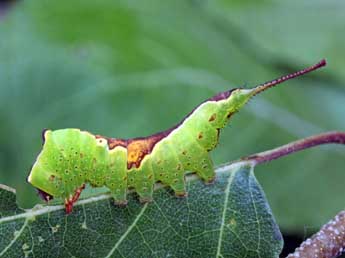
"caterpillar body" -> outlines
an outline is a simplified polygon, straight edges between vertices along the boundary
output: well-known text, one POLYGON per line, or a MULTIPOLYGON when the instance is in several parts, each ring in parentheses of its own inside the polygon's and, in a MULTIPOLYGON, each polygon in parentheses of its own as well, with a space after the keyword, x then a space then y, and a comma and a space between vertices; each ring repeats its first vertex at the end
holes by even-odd
POLYGON ((160 182, 171 187, 177 196, 186 196, 185 175, 187 171, 196 173, 205 183, 211 183, 215 178, 214 168, 208 152, 214 149, 218 142, 220 129, 224 127, 231 116, 247 103, 250 98, 263 91, 287 80, 320 68, 327 63, 323 59, 319 63, 299 71, 260 85, 251 89, 237 88, 220 93, 202 103, 198 106, 177 125, 170 129, 150 136, 131 139, 120 139, 94 135, 89 132, 76 129, 44 130, 42 134, 44 143, 41 151, 33 165, 27 180, 38 189, 40 196, 47 201, 55 197, 62 197, 65 202, 66 213, 70 213, 86 183, 96 187, 105 186, 109 189, 116 204, 127 204, 126 196, 129 188, 134 188, 142 202, 149 202, 152 198, 154 183, 160 182))

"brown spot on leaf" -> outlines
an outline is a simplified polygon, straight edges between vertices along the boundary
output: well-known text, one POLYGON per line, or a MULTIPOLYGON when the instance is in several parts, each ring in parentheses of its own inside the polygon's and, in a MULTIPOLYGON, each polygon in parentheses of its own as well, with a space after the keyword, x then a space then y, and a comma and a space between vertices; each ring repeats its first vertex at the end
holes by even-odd
POLYGON ((203 137, 203 133, 201 131, 198 135, 198 139, 202 139, 203 137))

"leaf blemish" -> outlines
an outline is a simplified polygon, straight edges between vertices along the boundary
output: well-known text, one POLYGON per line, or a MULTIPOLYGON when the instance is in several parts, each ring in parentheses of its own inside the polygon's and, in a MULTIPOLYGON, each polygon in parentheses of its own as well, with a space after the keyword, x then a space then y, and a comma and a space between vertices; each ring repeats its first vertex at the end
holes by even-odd
POLYGON ((236 227, 237 223, 235 219, 231 218, 229 221, 229 226, 234 227, 236 227))
POLYGON ((29 249, 31 247, 26 243, 25 242, 22 246, 22 249, 25 250, 29 249))
POLYGON ((82 229, 87 229, 87 226, 86 221, 84 221, 81 226, 82 229))
POLYGON ((58 232, 58 231, 60 227, 60 226, 58 223, 55 227, 51 227, 52 233, 54 233, 58 232))

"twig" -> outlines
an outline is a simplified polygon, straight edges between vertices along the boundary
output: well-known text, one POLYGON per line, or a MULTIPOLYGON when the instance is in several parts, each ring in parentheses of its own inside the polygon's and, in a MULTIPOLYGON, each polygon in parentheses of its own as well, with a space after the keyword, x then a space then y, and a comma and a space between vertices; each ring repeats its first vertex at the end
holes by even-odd
POLYGON ((287 256, 287 258, 332 258, 337 257, 342 254, 345 249, 345 211, 342 211, 335 216, 335 217, 322 227, 320 231, 302 243, 300 247, 296 249, 294 253, 287 256))
POLYGON ((273 160, 289 154, 295 152, 316 146, 324 144, 345 144, 345 132, 338 132, 329 132, 316 135, 299 140, 293 142, 276 148, 271 150, 259 153, 243 158, 241 160, 251 160, 255 162, 255 164, 259 164, 273 160))
MULTIPOLYGON (((289 258, 333 258, 339 256, 345 249, 345 211, 342 211, 333 219, 321 228, 321 230, 316 234, 302 243, 300 247, 296 249, 294 253, 286 257, 289 258)), ((341 144, 345 144, 345 132, 329 132, 316 135, 287 144, 271 150, 252 155, 244 158, 241 160, 252 161, 256 164, 259 164, 273 160, 289 154, 295 152, 323 144, 328 144, 332 143, 341 144)))

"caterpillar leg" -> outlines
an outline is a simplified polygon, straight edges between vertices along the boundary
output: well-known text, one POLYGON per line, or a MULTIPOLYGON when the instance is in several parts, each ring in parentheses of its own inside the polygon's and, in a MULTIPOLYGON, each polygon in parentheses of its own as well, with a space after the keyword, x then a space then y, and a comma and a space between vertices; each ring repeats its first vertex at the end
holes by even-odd
POLYGON ((175 196, 180 197, 186 197, 187 195, 187 193, 186 188, 184 175, 180 175, 174 179, 170 186, 173 190, 175 194, 175 196))
POLYGON ((143 203, 151 202, 153 198, 153 185, 148 185, 140 188, 138 189, 137 187, 136 191, 139 196, 139 200, 142 204, 143 203))
POLYGON ((153 187, 154 183, 153 180, 146 175, 142 175, 144 171, 139 171, 136 173, 137 177, 136 182, 134 186, 134 187, 136 191, 139 196, 139 200, 142 204, 143 203, 151 202, 153 198, 153 187))
POLYGON ((179 157, 175 149, 175 147, 170 141, 166 141, 165 143, 160 145, 157 147, 155 155, 152 160, 152 168, 154 172, 156 182, 160 182, 171 187, 175 193, 175 195, 179 197, 183 197, 187 195, 185 185, 185 181, 183 160, 179 159, 179 157))
POLYGON ((122 175, 122 178, 119 174, 120 178, 115 178, 115 176, 107 177, 106 180, 106 185, 111 191, 111 195, 114 200, 115 205, 126 205, 127 203, 127 197, 126 199, 127 193, 127 177, 126 175, 122 175))
POLYGON ((110 150, 109 155, 109 162, 107 170, 109 171, 108 175, 105 178, 105 185, 111 190, 111 194, 114 200, 115 205, 120 205, 122 206, 127 204, 127 187, 128 189, 127 183, 128 177, 127 173, 126 162, 127 156, 126 149, 120 146, 110 150))
POLYGON ((129 187, 133 187, 139 196, 140 203, 144 203, 152 201, 154 182, 154 177, 152 169, 151 163, 149 160, 145 160, 141 165, 139 168, 133 168, 129 171, 128 172, 128 185, 129 187))
POLYGON ((206 184, 208 184, 212 183, 215 179, 215 173, 212 161, 207 153, 201 157, 199 162, 194 166, 195 171, 197 174, 197 175, 201 177, 206 184))
POLYGON ((126 196, 127 192, 126 189, 116 189, 111 192, 111 195, 114 200, 115 205, 123 206, 127 205, 127 201, 128 203, 126 196))

